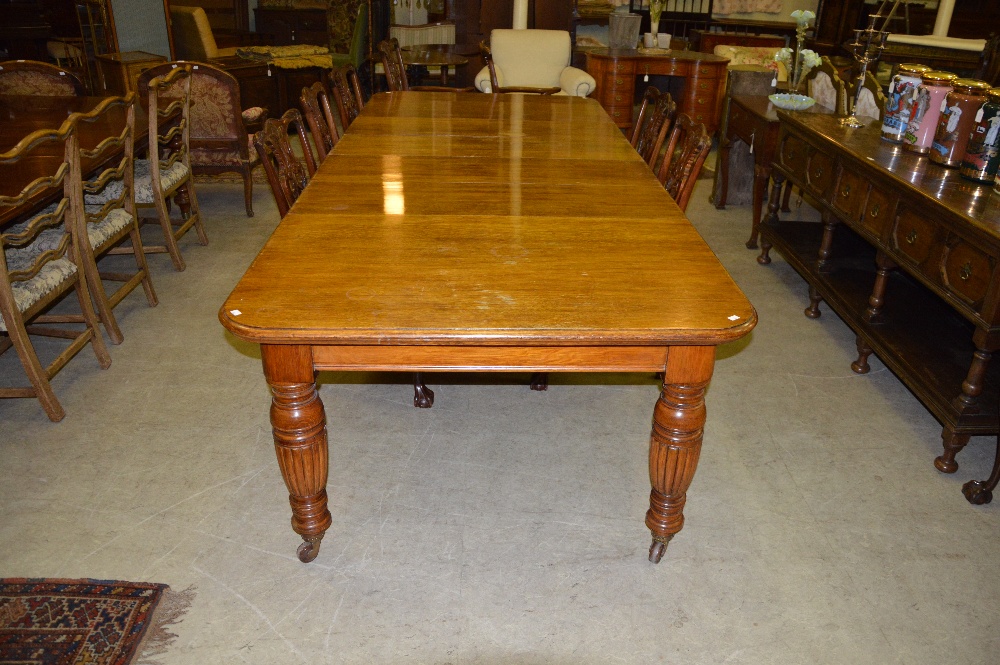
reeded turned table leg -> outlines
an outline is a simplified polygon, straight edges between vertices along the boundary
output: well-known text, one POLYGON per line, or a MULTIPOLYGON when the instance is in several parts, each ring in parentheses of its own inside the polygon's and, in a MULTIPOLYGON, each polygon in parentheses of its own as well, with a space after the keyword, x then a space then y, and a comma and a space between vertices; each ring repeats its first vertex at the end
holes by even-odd
POLYGON ((715 347, 681 346, 669 349, 663 385, 654 412, 649 455, 649 469, 651 486, 650 504, 645 521, 653 536, 648 559, 653 563, 659 563, 671 538, 682 529, 684 520, 683 513, 687 492, 696 470, 703 438, 703 430, 706 419, 705 393, 713 372, 715 347))
POLYGON ((316 388, 311 352, 308 346, 261 345, 264 372, 272 394, 270 415, 278 463, 289 494, 292 511, 291 527, 304 541, 297 550, 298 558, 305 563, 312 561, 318 554, 322 537, 333 521, 327 506, 328 446, 324 408, 316 388))

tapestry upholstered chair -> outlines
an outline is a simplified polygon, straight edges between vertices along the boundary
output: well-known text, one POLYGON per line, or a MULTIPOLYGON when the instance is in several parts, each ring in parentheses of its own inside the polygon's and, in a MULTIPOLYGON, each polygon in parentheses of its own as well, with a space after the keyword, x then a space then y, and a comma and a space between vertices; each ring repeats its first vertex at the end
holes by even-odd
MULTIPOLYGON (((190 163, 195 174, 239 173, 243 181, 246 213, 248 217, 253 217, 252 200, 253 182, 252 171, 261 163, 252 145, 252 134, 247 127, 258 127, 266 116, 267 110, 261 107, 242 108, 239 83, 232 75, 210 64, 192 63, 190 125, 190 163)), ((139 90, 146 90, 150 79, 169 73, 177 63, 167 63, 146 70, 139 75, 137 85, 139 90)))
POLYGON ((140 235, 133 194, 134 164, 133 158, 134 142, 135 92, 125 97, 108 97, 88 113, 77 115, 78 148, 74 161, 75 204, 84 213, 76 216, 77 237, 82 239, 79 244, 83 267, 98 316, 105 328, 112 343, 121 344, 123 335, 113 314, 113 308, 138 286, 143 286, 149 307, 156 306, 158 302, 148 268, 140 235), (100 259, 127 241, 119 253, 132 253, 136 268, 130 272, 121 272, 120 264, 115 271, 100 270, 100 259), (100 205, 84 206, 85 192, 98 192, 108 187, 113 182, 119 183, 115 189, 121 193, 100 205), (104 169, 97 173, 84 174, 79 167, 83 162, 104 163, 104 169), (83 131, 90 123, 97 127, 122 128, 97 135, 83 131), (105 282, 121 282, 120 286, 109 294, 105 288, 105 282), (106 159, 119 150, 123 151, 121 157, 108 163, 106 159))
POLYGON ((308 126, 316 148, 319 162, 324 161, 339 139, 339 133, 334 118, 330 102, 330 91, 322 81, 316 81, 311 86, 302 88, 300 99, 303 117, 308 126))
POLYGON ((662 93, 653 86, 649 86, 645 91, 639 113, 630 134, 630 142, 651 169, 655 169, 656 163, 661 151, 662 146, 671 125, 671 120, 676 112, 677 106, 669 93, 662 93))
POLYGON ((481 45, 487 65, 476 75, 475 84, 481 92, 532 92, 542 94, 560 94, 585 97, 596 89, 596 81, 587 72, 571 66, 572 49, 569 32, 559 30, 513 29, 497 29, 492 31, 489 46, 481 45))
POLYGON ((5 95, 72 96, 84 95, 84 87, 80 79, 68 70, 48 63, 25 60, 8 60, 0 63, 0 94, 5 95))
POLYGON ((658 179, 683 212, 685 211, 698 176, 711 147, 711 139, 703 123, 695 123, 686 113, 679 113, 668 138, 664 158, 657 175, 658 179))
POLYGON ((364 106, 364 100, 361 90, 357 72, 353 65, 347 65, 342 67, 335 68, 330 74, 331 86, 331 91, 335 99, 339 112, 342 129, 345 131, 359 114, 364 106))
POLYGON ((468 92, 475 91, 475 87, 457 88, 445 86, 410 86, 399 43, 396 38, 390 38, 379 43, 378 48, 379 56, 384 70, 388 91, 403 91, 412 90, 417 91, 468 92))
POLYGON ((817 104, 833 110, 836 115, 847 116, 847 85, 840 77, 839 73, 827 56, 822 56, 820 65, 809 71, 805 78, 805 93, 816 100, 817 104))
MULTIPOLYGON (((134 195, 137 208, 154 208, 164 237, 164 245, 143 244, 144 253, 168 253, 176 271, 183 271, 186 266, 181 254, 178 242, 191 228, 195 230, 200 244, 207 245, 208 241, 197 200, 189 157, 190 119, 190 91, 193 67, 191 63, 176 62, 168 74, 152 78, 148 84, 146 107, 149 131, 148 140, 148 158, 134 161, 134 195), (179 210, 179 218, 171 215, 171 200, 179 210), (161 121, 177 117, 175 122, 166 122, 160 127, 161 121)), ((85 196, 86 205, 101 205, 121 195, 121 184, 111 182, 100 191, 85 196)), ((111 253, 121 253, 128 250, 120 248, 111 253)))
POLYGON ((59 421, 66 415, 49 384, 53 376, 87 344, 91 344, 101 367, 108 368, 111 362, 91 301, 73 229, 75 216, 81 212, 74 201, 74 189, 80 185, 73 183, 75 146, 75 116, 70 116, 59 130, 39 130, 22 139, 18 144, 0 156, 0 271, 0 353, 14 347, 31 386, 0 387, 0 397, 36 397, 51 421, 59 421), (71 343, 43 367, 28 334, 68 339, 71 343), (71 293, 75 292, 81 314, 73 316, 44 314, 53 303, 71 293), (69 322, 81 321, 84 328, 40 325, 69 322), (57 198, 49 207, 39 210, 39 200, 47 200, 51 195, 57 198), (42 172, 35 164, 53 164, 42 172))
POLYGON ((232 56, 236 56, 236 47, 219 49, 207 15, 202 7, 179 6, 171 4, 170 9, 171 29, 173 37, 176 58, 180 60, 188 60, 202 62, 211 59, 232 56))

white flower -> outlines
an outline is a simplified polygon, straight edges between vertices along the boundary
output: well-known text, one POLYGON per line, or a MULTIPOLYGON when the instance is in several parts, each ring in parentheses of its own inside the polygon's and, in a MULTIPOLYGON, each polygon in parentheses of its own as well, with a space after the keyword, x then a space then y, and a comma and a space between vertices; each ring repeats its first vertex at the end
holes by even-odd
POLYGON ((815 52, 809 49, 805 49, 801 51, 803 67, 810 69, 819 66, 821 63, 821 57, 815 52))
POLYGON ((797 24, 802 25, 808 25, 809 21, 815 18, 816 14, 812 11, 808 10, 796 10, 791 13, 791 17, 796 20, 797 24))

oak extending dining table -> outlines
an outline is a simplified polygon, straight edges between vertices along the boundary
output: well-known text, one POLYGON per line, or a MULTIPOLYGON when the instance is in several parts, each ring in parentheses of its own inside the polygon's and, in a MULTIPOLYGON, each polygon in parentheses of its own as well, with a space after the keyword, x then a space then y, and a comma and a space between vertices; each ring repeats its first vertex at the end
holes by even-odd
POLYGON ((600 105, 592 99, 522 95, 453 94, 409 91, 376 94, 348 129, 220 309, 220 322, 237 338, 260 344, 264 374, 271 393, 270 417, 279 466, 289 492, 293 530, 303 538, 297 553, 302 562, 314 560, 331 521, 326 490, 329 459, 326 418, 315 380, 316 371, 626 372, 663 373, 663 386, 654 408, 649 451, 650 505, 645 521, 652 534, 649 559, 658 563, 670 539, 682 528, 686 493, 696 470, 706 418, 705 393, 713 372, 716 346, 745 336, 757 322, 753 307, 600 105))

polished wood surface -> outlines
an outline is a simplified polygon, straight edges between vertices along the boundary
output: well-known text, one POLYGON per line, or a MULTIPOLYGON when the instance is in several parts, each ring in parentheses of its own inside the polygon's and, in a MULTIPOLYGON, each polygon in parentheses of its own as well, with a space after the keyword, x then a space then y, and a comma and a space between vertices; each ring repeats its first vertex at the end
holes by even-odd
POLYGON ((704 123, 709 133, 715 133, 718 129, 726 78, 726 66, 729 60, 713 54, 675 50, 661 54, 647 54, 637 50, 623 50, 603 48, 585 49, 587 71, 596 79, 597 87, 592 96, 598 100, 619 128, 631 127, 636 78, 651 75, 671 76, 683 81, 683 89, 677 99, 679 112, 685 113, 697 122, 704 123))
POLYGON ((651 502, 646 521, 655 538, 650 557, 658 561, 666 542, 682 527, 684 495, 695 469, 705 417, 704 392, 712 373, 716 345, 743 337, 756 323, 753 308, 629 143, 596 102, 581 98, 400 92, 375 95, 335 147, 222 307, 219 319, 239 338, 261 344, 264 370, 273 394, 271 414, 279 462, 290 493, 294 530, 304 538, 299 558, 311 561, 330 522, 325 490, 328 457, 323 410, 314 383, 315 370, 480 371, 612 371, 663 372, 665 377, 651 438, 651 502))
POLYGON ((990 359, 1000 346, 1000 192, 960 177, 957 169, 947 169, 880 139, 879 121, 863 118, 867 125, 854 130, 841 126, 834 115, 778 112, 780 131, 774 166, 775 182, 789 180, 821 203, 824 224, 778 220, 777 186, 773 187, 767 217, 761 225, 761 264, 769 263, 769 251, 773 245, 810 284, 810 303, 805 315, 819 317, 819 303, 824 300, 857 333, 858 357, 851 366, 856 373, 868 372, 868 356, 873 352, 896 373, 942 424, 943 454, 934 461, 940 471, 951 473, 959 468, 954 458, 971 436, 998 433, 997 399, 1000 394, 1000 370, 990 359))

